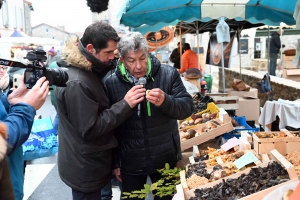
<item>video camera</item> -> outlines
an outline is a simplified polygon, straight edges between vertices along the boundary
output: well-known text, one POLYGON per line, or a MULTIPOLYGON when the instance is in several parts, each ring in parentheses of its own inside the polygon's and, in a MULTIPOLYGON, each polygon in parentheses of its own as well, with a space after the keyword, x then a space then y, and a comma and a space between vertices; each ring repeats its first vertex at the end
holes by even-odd
POLYGON ((25 73, 24 82, 27 88, 31 89, 41 77, 45 76, 47 78, 45 79, 49 81, 49 86, 56 85, 54 86, 63 87, 67 87, 66 83, 68 80, 67 68, 62 68, 50 69, 46 68, 46 67, 43 62, 47 61, 46 52, 42 50, 35 50, 28 52, 28 53, 25 58, 29 60, 30 64, 26 65, 22 63, 3 59, 0 58, 0 65, 3 65, 11 67, 15 67, 26 68, 25 73))

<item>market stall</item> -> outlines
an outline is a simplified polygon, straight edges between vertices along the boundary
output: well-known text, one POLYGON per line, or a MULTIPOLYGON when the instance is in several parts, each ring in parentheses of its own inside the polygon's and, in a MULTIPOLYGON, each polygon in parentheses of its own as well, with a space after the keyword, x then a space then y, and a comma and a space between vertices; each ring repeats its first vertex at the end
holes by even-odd
MULTIPOLYGON (((291 132, 285 129, 278 132, 260 132, 259 128, 252 128, 246 122, 245 117, 236 117, 230 118, 224 110, 213 103, 208 103, 207 109, 203 111, 193 114, 191 117, 179 122, 179 127, 181 138, 181 145, 183 153, 188 150, 188 161, 183 165, 183 169, 180 173, 181 189, 177 189, 178 193, 183 192, 182 196, 185 200, 208 199, 218 198, 221 199, 256 199, 271 200, 270 196, 278 191, 278 188, 290 188, 295 189, 299 182, 298 177, 300 174, 300 141, 299 132, 291 132), (225 142, 218 147, 213 148, 208 146, 204 150, 205 142, 218 136, 225 136, 225 142)), ((276 199, 281 199, 289 189, 284 189, 284 193, 276 199)))

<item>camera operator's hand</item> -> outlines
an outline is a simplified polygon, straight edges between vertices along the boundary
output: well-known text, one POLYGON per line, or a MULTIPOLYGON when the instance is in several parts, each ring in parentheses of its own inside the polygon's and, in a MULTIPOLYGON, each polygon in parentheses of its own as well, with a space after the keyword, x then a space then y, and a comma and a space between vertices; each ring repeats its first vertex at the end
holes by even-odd
POLYGON ((145 89, 142 85, 138 85, 133 87, 127 92, 127 93, 124 98, 124 100, 128 103, 131 108, 135 107, 136 105, 142 101, 143 101, 145 94, 146 90, 145 89))
POLYGON ((12 105, 22 102, 23 97, 30 91, 26 88, 26 87, 24 83, 24 73, 23 76, 21 78, 20 83, 18 87, 18 88, 15 89, 14 88, 12 93, 8 95, 7 99, 10 104, 12 105))
POLYGON ((28 91, 28 92, 24 97, 22 101, 23 102, 28 104, 32 106, 36 110, 38 110, 44 103, 49 92, 49 82, 48 80, 47 82, 45 77, 41 77, 36 83, 32 89, 28 91))

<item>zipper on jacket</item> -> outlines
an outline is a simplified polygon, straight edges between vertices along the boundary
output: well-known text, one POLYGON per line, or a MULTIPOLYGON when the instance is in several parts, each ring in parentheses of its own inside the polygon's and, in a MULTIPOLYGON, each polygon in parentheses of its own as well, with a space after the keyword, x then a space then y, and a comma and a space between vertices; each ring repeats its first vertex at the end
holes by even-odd
POLYGON ((142 128, 144 136, 145 143, 146 157, 146 172, 148 173, 150 172, 149 167, 150 167, 150 163, 149 160, 150 162, 149 155, 150 155, 149 150, 148 134, 147 130, 146 123, 145 115, 142 114, 141 116, 142 118, 141 120, 142 124, 142 128))

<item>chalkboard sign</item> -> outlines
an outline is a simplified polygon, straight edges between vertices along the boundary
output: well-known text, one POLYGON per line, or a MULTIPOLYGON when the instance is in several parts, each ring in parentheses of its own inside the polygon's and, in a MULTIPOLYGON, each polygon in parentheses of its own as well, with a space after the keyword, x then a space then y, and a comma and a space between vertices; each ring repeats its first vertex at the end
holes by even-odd
POLYGON ((244 54, 248 54, 248 39, 240 39, 240 44, 239 53, 244 54))

